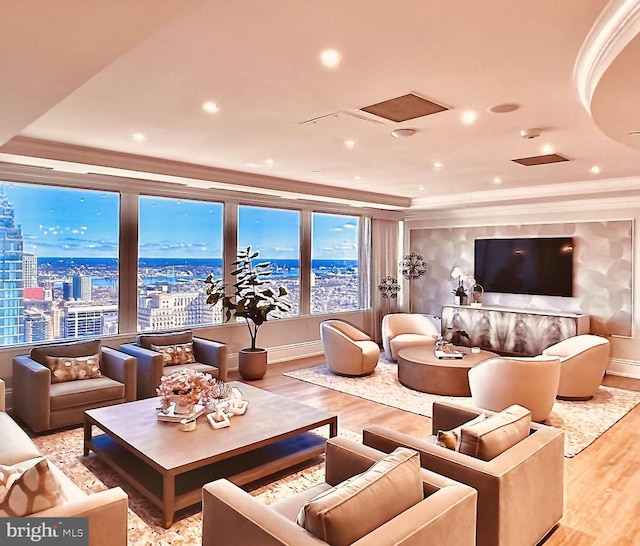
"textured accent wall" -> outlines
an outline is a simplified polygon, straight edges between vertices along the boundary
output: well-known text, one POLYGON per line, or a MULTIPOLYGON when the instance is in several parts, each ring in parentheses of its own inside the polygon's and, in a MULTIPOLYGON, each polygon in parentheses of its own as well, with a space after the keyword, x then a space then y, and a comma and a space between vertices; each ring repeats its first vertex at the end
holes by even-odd
POLYGON ((427 276, 412 282, 410 286, 410 294, 413 311, 440 316, 442 305, 453 303, 455 282, 450 276, 451 269, 456 266, 473 275, 474 239, 480 238, 551 237, 570 236, 574 238, 574 298, 490 293, 483 294, 484 304, 521 309, 531 309, 583 313, 591 316, 591 332, 597 334, 630 336, 632 332, 632 242, 633 225, 631 220, 618 221, 506 226, 418 229, 409 231, 409 247, 411 251, 422 254, 429 266, 427 276))

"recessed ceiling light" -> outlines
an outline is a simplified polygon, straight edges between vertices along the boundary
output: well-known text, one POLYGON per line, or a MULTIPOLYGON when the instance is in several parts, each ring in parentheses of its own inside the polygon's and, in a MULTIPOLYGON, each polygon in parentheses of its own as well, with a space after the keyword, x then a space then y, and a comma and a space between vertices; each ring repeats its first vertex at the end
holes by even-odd
POLYGON ((318 170, 312 170, 311 173, 314 174, 318 174, 321 172, 318 170))
POLYGON ((347 140, 344 143, 347 148, 353 149, 357 144, 355 140, 351 139, 347 140))
POLYGON ((133 133, 132 138, 137 142, 142 142, 146 140, 146 136, 144 133, 140 132, 135 132, 137 133, 133 133))
POLYGON ((501 184, 502 182, 502 181, 500 177, 495 177, 492 182, 495 184, 501 184))
POLYGON ((440 162, 435 162, 433 165, 434 169, 436 169, 438 170, 443 168, 445 166, 440 162))
POLYGON ((272 166, 274 163, 274 159, 270 158, 269 158, 265 160, 265 165, 270 166, 272 166))
POLYGON ((362 176, 358 175, 356 175, 355 177, 354 175, 354 180, 359 181, 363 180, 362 179, 362 176))
POLYGON ((391 135, 396 138, 407 138, 413 136, 416 132, 416 130, 411 128, 399 128, 399 129, 392 130, 391 135))
POLYGON ((418 187, 418 190, 422 192, 423 191, 425 191, 425 187, 421 185, 421 186, 418 187))
POLYGON ((324 65, 331 68, 336 67, 340 63, 341 57, 340 53, 334 49, 326 49, 320 54, 321 61, 324 65))
POLYGON ((520 105, 515 103, 507 103, 503 104, 496 105, 488 109, 490 112, 499 114, 512 112, 520 108, 520 105))
POLYGON ((599 166, 595 165, 590 168, 590 173, 596 175, 601 173, 601 169, 599 166))
POLYGON ((205 102, 203 104, 202 109, 209 113, 215 113, 219 111, 219 108, 217 104, 213 102, 209 101, 205 102))
POLYGON ((543 154, 547 155, 552 154, 556 151, 555 150, 553 146, 549 144, 544 144, 541 149, 542 153, 543 154))
POLYGON ((460 118, 462 123, 466 125, 470 125, 474 123, 477 119, 478 116, 476 112, 468 110, 463 112, 462 113, 460 118))

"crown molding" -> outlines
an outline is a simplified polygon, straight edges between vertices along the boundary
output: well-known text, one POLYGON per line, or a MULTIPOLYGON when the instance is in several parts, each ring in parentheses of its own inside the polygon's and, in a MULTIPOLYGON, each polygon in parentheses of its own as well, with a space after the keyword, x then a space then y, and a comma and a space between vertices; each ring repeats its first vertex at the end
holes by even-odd
POLYGON ((440 209, 460 209, 464 207, 467 212, 469 208, 531 203, 538 207, 549 201, 555 202, 571 200, 578 201, 591 199, 597 196, 604 195, 605 199, 617 195, 633 198, 639 196, 640 176, 613 179, 593 180, 515 188, 507 190, 505 188, 452 195, 432 196, 412 200, 412 206, 405 216, 409 217, 418 215, 418 211, 432 211, 440 209))
POLYGON ((512 224, 514 218, 518 218, 518 223, 522 225, 531 224, 567 222, 579 221, 632 220, 637 218, 640 207, 640 195, 631 196, 570 200, 540 203, 501 204, 493 206, 470 208, 455 208, 416 212, 404 216, 406 225, 413 229, 428 227, 455 222, 457 226, 496 225, 512 224))
POLYGON ((212 187, 227 186, 227 190, 245 191, 252 188, 256 194, 265 189, 273 194, 288 193, 300 199, 316 197, 321 199, 323 203, 335 199, 345 204, 355 203, 383 208, 399 209, 408 208, 411 204, 411 198, 298 181, 288 179, 157 158, 57 142, 16 136, 0 148, 0 153, 5 154, 45 159, 135 172, 142 179, 146 179, 145 174, 158 175, 165 177, 164 181, 188 185, 189 180, 210 182, 212 187), (166 177, 176 177, 181 180, 172 180, 166 177))
POLYGON ((594 24, 582 45, 574 66, 573 77, 573 83, 581 103, 587 112, 591 115, 591 101, 596 88, 603 75, 615 59, 620 53, 640 31, 640 0, 612 0, 605 8, 594 24))

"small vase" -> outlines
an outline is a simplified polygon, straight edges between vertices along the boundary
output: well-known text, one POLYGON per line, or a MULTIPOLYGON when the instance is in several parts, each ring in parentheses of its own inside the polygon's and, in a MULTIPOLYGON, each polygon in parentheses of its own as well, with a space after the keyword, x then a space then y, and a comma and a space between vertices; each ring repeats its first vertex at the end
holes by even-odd
POLYGON ((174 395, 173 401, 175 404, 174 409, 174 413, 178 415, 188 415, 193 413, 194 407, 194 403, 192 402, 190 397, 183 395, 174 395))
POLYGON ((456 295, 455 297, 454 295, 454 301, 455 305, 461 305, 461 297, 456 295))

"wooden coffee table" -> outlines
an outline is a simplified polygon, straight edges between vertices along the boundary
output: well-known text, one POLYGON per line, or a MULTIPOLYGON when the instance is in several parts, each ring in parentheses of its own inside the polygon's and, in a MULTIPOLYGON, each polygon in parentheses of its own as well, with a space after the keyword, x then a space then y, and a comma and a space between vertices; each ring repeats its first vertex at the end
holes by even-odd
POLYGON ((498 356, 498 355, 489 351, 482 350, 478 353, 471 353, 469 349, 464 347, 456 347, 456 350, 463 352, 463 359, 438 359, 435 355, 433 346, 417 346, 406 348, 399 351, 397 359, 398 363, 398 379, 403 385, 418 391, 435 394, 455 396, 471 396, 468 380, 468 370, 482 361, 498 356))
POLYGON ((189 432, 182 431, 178 423, 157 421, 159 398, 154 398, 84 411, 84 453, 86 457, 91 449, 108 465, 163 511, 165 527, 170 527, 177 511, 201 502, 201 488, 205 483, 223 477, 240 486, 323 454, 325 447, 325 439, 308 431, 328 424, 330 437, 337 435, 337 416, 240 382, 231 382, 230 386, 238 387, 250 405, 244 415, 231 417, 231 427, 214 430, 203 415, 199 418, 196 430, 189 432), (93 436, 93 426, 104 433, 93 436))

